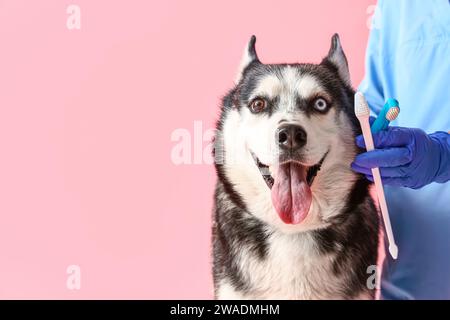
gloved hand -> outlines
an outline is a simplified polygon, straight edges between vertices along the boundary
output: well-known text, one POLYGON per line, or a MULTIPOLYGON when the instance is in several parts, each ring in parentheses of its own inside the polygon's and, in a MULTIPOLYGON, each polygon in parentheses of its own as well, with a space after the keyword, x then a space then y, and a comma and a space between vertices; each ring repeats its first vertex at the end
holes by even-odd
MULTIPOLYGON (((417 189, 433 182, 443 183, 450 180, 450 134, 443 132, 438 132, 431 134, 427 134, 423 131, 418 129, 399 127, 390 127, 386 130, 373 134, 374 143, 376 150, 362 153, 357 156, 351 166, 354 171, 364 174, 371 181, 373 181, 371 168, 379 167, 383 183, 387 185, 400 186, 417 189)), ((364 140, 362 134, 356 138, 356 144, 361 148, 365 148, 364 140)))

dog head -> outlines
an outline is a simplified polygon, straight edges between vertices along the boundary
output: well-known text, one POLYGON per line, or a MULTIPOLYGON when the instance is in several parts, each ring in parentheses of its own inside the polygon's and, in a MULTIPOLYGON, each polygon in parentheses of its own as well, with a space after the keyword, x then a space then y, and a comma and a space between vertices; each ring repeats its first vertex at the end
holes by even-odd
POLYGON ((328 54, 320 64, 262 64, 258 58, 255 48, 256 37, 252 37, 245 49, 235 86, 224 99, 222 113, 216 138, 216 164, 219 172, 229 189, 249 213, 288 232, 293 232, 325 227, 333 217, 341 211, 345 197, 356 177, 350 170, 350 164, 357 151, 353 140, 357 129, 355 117, 352 110, 353 98, 347 61, 338 36, 334 34, 328 54))

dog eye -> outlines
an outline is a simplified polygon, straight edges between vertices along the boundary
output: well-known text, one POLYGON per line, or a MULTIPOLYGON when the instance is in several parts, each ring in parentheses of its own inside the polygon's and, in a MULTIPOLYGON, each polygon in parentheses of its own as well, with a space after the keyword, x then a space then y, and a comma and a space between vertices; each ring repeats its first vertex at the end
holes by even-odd
POLYGON ((258 113, 264 110, 265 109, 267 104, 265 100, 261 98, 256 98, 251 102, 250 107, 251 112, 256 113, 258 113))
POLYGON ((317 98, 314 102, 314 108, 319 111, 325 111, 327 109, 328 105, 327 101, 325 99, 321 98, 317 98))

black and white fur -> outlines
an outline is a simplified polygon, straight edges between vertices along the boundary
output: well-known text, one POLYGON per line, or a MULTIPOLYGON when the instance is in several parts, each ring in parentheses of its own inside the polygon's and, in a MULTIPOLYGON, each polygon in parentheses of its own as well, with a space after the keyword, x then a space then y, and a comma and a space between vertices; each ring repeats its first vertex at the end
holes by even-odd
POLYGON ((215 202, 213 218, 213 271, 216 299, 373 299, 376 292, 367 287, 367 268, 377 263, 378 231, 379 224, 377 211, 369 192, 369 181, 351 171, 350 164, 359 150, 354 145, 354 138, 359 129, 353 110, 354 91, 351 87, 347 60, 341 47, 338 35, 334 35, 329 53, 320 64, 264 64, 259 61, 255 49, 255 37, 251 38, 245 50, 235 85, 223 99, 220 119, 217 124, 217 132, 215 140, 215 162, 218 178, 215 193, 215 202), (272 205, 270 190, 253 158, 252 153, 263 163, 269 165, 276 162, 275 130, 281 120, 300 124, 307 133, 304 162, 310 165, 317 163, 324 154, 329 152, 311 186, 313 200, 307 218, 297 225, 283 223, 272 205), (276 102, 263 114, 251 114, 247 104, 256 95, 262 95, 276 102), (326 96, 332 106, 324 114, 314 111, 308 103, 315 96, 326 96))

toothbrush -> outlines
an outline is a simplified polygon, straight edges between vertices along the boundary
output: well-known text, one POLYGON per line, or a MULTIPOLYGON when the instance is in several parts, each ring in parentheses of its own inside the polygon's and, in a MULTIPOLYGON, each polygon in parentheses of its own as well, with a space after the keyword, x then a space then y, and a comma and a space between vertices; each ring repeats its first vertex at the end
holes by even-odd
MULTIPOLYGON (((389 243, 389 251, 393 259, 397 259, 398 253, 398 249, 394 237, 392 229, 382 183, 379 168, 372 168, 372 174, 373 176, 378 199, 389 243)), ((370 110, 364 96, 361 92, 356 92, 354 104, 355 114, 360 123, 366 147, 367 151, 370 151, 374 149, 374 145, 371 131, 369 121, 370 110)))
POLYGON ((376 133, 383 130, 386 130, 388 126, 390 121, 392 121, 396 119, 400 111, 399 104, 397 100, 395 99, 389 98, 384 106, 380 112, 377 118, 372 125, 371 128, 372 133, 376 133))
POLYGON ((400 112, 400 110, 399 106, 393 106, 392 108, 391 106, 386 114, 386 117, 385 117, 387 121, 386 121, 384 126, 383 126, 382 130, 386 130, 388 127, 389 123, 395 120, 398 116, 400 112))

